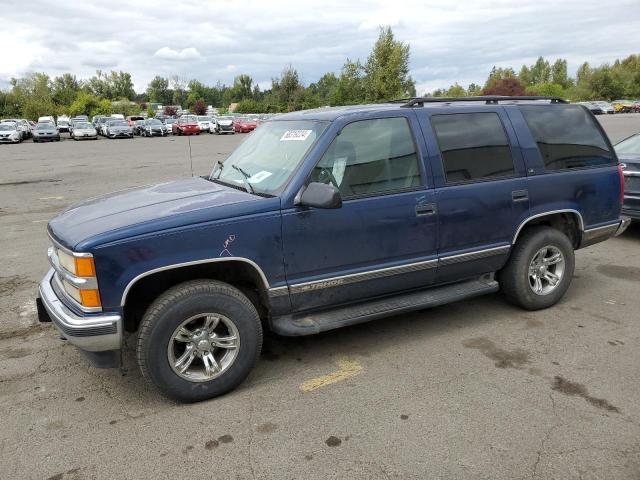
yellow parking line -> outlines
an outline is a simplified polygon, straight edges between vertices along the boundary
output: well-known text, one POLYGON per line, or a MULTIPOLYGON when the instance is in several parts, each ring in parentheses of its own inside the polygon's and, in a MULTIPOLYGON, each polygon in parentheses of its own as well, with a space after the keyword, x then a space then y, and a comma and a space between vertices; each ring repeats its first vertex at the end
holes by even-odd
POLYGON ((335 361, 339 368, 337 371, 315 378, 306 381, 300 385, 300 389, 304 392, 309 392, 344 380, 348 378, 353 377, 361 373, 363 369, 362 365, 357 361, 346 358, 342 358, 335 361))

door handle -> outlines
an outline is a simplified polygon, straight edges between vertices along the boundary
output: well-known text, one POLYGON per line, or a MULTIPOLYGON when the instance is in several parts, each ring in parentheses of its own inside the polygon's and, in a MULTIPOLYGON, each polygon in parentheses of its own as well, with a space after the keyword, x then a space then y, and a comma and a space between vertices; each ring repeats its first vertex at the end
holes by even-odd
POLYGON ((436 205, 432 203, 428 203, 430 204, 417 205, 415 211, 416 209, 416 215, 419 216, 433 215, 437 212, 436 205))
POLYGON ((521 202, 528 201, 529 199, 528 194, 528 190, 517 190, 512 192, 512 201, 515 202, 521 202))

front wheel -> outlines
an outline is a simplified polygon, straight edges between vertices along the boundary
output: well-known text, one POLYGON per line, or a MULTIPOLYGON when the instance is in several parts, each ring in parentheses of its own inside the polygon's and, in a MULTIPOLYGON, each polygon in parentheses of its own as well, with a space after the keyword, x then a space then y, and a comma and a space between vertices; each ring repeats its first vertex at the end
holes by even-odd
POLYGON ((518 240, 505 267, 499 274, 499 280, 501 289, 509 301, 528 310, 544 309, 553 305, 561 299, 569 287, 572 279, 575 265, 575 260, 573 247, 568 237, 560 231, 554 228, 543 226, 537 226, 526 229, 518 240))
POLYGON ((165 396, 184 402, 200 401, 224 394, 238 386, 247 376, 259 358, 262 342, 262 328, 256 308, 245 295, 233 286, 217 281, 197 280, 183 283, 171 288, 152 303, 145 314, 140 325, 137 349, 137 360, 144 377, 157 387, 165 396))

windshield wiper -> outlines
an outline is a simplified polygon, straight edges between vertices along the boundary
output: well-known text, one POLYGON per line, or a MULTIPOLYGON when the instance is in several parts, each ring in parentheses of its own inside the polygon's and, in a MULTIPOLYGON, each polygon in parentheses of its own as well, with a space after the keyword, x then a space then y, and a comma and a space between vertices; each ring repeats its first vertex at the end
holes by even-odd
POLYGON ((232 164, 230 166, 239 172, 243 175, 243 181, 245 185, 245 187, 248 193, 255 193, 253 188, 251 184, 247 181, 251 176, 239 166, 232 164))

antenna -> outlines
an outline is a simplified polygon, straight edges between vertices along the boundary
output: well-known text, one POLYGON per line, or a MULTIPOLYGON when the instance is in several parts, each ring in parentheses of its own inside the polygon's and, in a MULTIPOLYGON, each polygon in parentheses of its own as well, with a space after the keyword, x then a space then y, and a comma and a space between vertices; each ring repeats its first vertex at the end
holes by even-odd
POLYGON ((193 168, 193 164, 191 147, 191 143, 190 141, 191 137, 189 134, 188 138, 189 154, 190 163, 190 167, 192 178, 194 175, 193 168))

